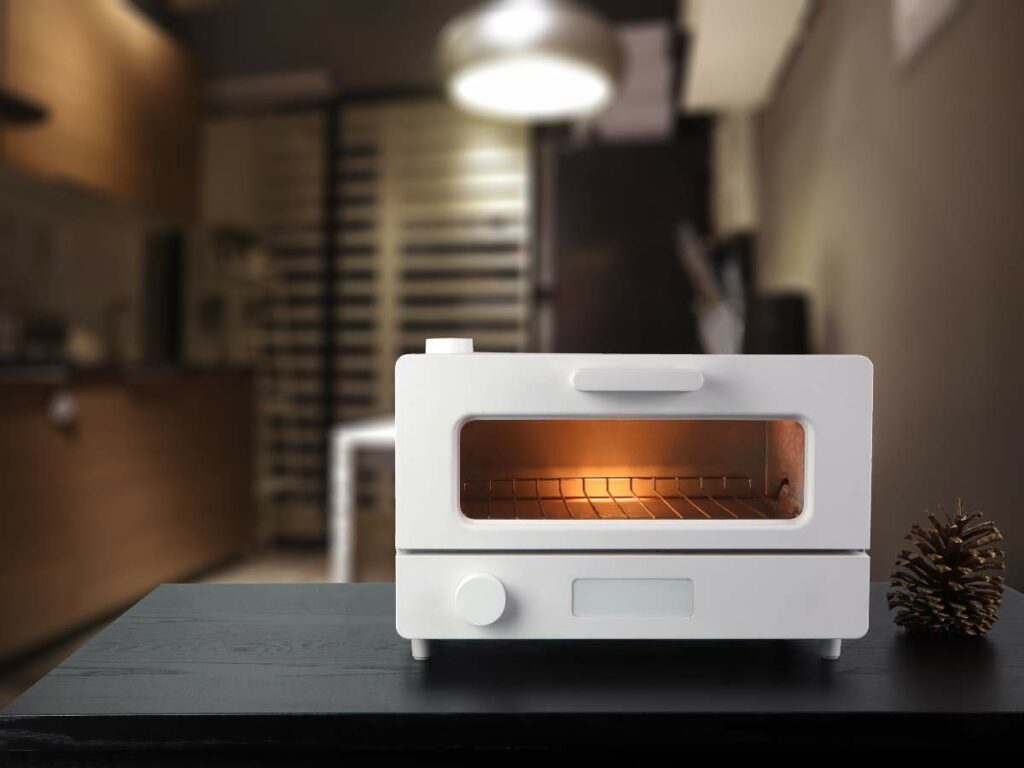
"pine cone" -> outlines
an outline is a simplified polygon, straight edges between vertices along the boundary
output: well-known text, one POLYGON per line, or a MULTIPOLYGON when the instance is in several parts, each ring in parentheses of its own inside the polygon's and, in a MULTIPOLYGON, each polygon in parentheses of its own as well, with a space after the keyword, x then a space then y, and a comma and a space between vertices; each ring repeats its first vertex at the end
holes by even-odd
POLYGON ((901 551, 896 560, 896 568, 891 579, 892 590, 887 595, 890 610, 901 609, 894 617, 896 624, 914 632, 978 636, 986 634, 995 622, 1003 597, 1004 577, 992 572, 1005 571, 1004 551, 990 546, 1003 540, 1000 532, 991 521, 979 521, 983 516, 980 511, 964 513, 962 500, 958 498, 956 514, 951 517, 939 506, 943 521, 927 512, 932 527, 928 530, 915 523, 905 538, 915 545, 917 552, 901 551))

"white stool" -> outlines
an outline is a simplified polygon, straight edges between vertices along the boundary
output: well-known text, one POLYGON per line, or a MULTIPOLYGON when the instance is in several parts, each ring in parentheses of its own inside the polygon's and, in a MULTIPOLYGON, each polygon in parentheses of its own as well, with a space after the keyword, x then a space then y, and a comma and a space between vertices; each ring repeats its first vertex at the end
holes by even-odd
POLYGON ((331 474, 329 516, 329 550, 330 580, 334 582, 349 582, 355 578, 355 525, 357 452, 363 449, 395 449, 395 425, 393 416, 346 423, 333 429, 331 441, 331 474))

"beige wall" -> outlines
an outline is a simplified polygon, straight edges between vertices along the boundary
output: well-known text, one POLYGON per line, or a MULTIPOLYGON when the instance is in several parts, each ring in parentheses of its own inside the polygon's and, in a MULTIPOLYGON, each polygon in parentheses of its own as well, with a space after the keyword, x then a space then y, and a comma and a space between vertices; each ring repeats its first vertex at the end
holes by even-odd
POLYGON ((261 196, 265 172, 261 165, 261 135, 267 120, 258 116, 208 118, 202 125, 202 158, 200 196, 200 221, 207 226, 229 225, 260 233, 265 226, 266 212, 261 196))
POLYGON ((213 243, 215 230, 226 228, 264 238, 267 214, 262 199, 261 130, 265 120, 257 116, 210 118, 203 123, 201 136, 199 220, 193 231, 186 272, 186 358, 189 362, 210 364, 225 363, 247 364, 253 361, 255 338, 251 320, 246 317, 246 305, 260 293, 258 285, 266 280, 266 261, 262 250, 250 254, 248 259, 226 262, 218 259, 213 243), (204 329, 200 319, 203 305, 215 296, 225 303, 222 329, 214 332, 204 329))
POLYGON ((1024 3, 1017 0, 971 0, 906 70, 893 64, 888 0, 823 0, 772 105, 765 111, 760 125, 763 258, 762 285, 806 289, 814 305, 814 331, 819 351, 866 353, 875 363, 874 467, 872 552, 874 578, 886 578, 907 527, 929 507, 952 504, 958 494, 996 519, 1007 540, 1011 584, 1024 589, 1024 505, 1021 498, 1024 451, 1024 143, 1024 3))

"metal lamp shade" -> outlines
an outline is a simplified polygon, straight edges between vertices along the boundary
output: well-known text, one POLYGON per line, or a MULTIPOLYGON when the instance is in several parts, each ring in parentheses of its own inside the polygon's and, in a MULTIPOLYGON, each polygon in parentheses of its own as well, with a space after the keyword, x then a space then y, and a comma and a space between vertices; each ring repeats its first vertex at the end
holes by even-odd
POLYGON ((567 0, 493 0, 450 21, 442 31, 439 46, 440 66, 452 99, 466 110, 494 118, 524 121, 551 121, 589 116, 603 109, 613 97, 622 73, 622 52, 614 29, 600 16, 567 0))

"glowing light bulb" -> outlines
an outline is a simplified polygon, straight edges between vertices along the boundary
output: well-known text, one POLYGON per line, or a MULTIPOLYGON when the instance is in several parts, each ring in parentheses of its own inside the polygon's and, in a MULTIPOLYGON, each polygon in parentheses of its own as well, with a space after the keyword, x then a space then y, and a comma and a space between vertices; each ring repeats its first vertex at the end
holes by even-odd
POLYGON ((608 78, 595 68, 574 60, 550 55, 528 54, 479 63, 458 73, 449 87, 455 101, 466 108, 495 117, 518 119, 551 119, 589 114, 598 111, 608 103, 613 93, 612 84, 608 78))

